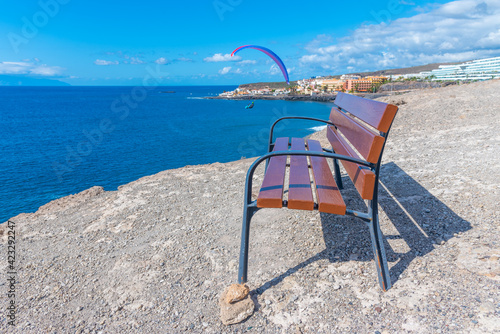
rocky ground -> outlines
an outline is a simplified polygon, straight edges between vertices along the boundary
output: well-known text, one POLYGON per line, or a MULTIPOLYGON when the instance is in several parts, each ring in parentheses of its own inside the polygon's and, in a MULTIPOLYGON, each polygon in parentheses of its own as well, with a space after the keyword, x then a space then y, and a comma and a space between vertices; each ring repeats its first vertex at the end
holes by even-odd
MULTIPOLYGON (((32 214, 22 214, 11 219, 15 226, 16 273, 15 300, 17 307, 15 326, 8 325, 9 283, 7 223, 1 225, 0 331, 10 333, 229 333, 500 333, 500 211, 499 207, 500 125, 500 80, 425 90, 380 99, 400 105, 400 110, 390 134, 381 170, 380 213, 393 287, 385 293, 379 288, 371 251, 369 232, 363 222, 347 217, 284 209, 268 209, 257 212, 252 221, 249 270, 249 284, 256 307, 255 313, 242 323, 225 327, 220 321, 218 300, 222 290, 236 281, 245 173, 252 159, 223 164, 192 166, 162 172, 122 186, 116 191, 105 191, 98 187, 51 202, 32 214)), ((348 207, 361 207, 363 203, 345 178, 348 207)), ((260 173, 256 178, 256 187, 263 178, 260 173)))
POLYGON ((397 91, 402 91, 420 89, 436 88, 445 87, 452 85, 456 85, 460 83, 453 81, 440 82, 432 81, 395 81, 382 84, 377 92, 384 94, 397 91))

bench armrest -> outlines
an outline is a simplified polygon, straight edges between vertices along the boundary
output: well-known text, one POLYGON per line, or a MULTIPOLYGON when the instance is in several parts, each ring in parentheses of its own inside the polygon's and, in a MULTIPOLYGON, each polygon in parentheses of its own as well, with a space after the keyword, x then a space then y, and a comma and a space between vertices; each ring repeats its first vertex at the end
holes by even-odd
POLYGON ((335 124, 330 121, 321 119, 308 117, 294 116, 287 116, 280 118, 273 123, 270 129, 268 152, 272 152, 273 134, 275 125, 279 122, 286 119, 298 119, 316 121, 328 124, 329 125, 335 126, 335 124))
POLYGON ((313 156, 320 157, 329 158, 348 161, 368 167, 371 169, 375 167, 375 164, 369 162, 364 160, 355 158, 348 156, 335 153, 326 152, 310 151, 288 150, 284 151, 273 151, 261 156, 255 160, 248 170, 246 178, 246 187, 247 191, 245 194, 245 203, 250 204, 251 202, 252 183, 253 177, 255 170, 259 164, 274 156, 286 156, 290 155, 313 156))
POLYGON ((325 152, 311 151, 289 150, 283 151, 273 151, 266 154, 260 157, 256 161, 260 162, 274 156, 292 155, 315 156, 327 158, 331 158, 341 160, 343 160, 366 166, 370 168, 374 168, 375 164, 368 162, 368 161, 348 156, 335 153, 325 152))

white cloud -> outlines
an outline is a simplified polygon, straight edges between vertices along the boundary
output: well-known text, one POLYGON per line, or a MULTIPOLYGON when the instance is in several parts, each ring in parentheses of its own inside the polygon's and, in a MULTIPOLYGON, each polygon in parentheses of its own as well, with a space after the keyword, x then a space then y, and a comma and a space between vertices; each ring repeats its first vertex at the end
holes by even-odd
POLYGON ((29 68, 33 67, 32 66, 31 64, 24 62, 0 62, 0 74, 25 74, 29 72, 29 68))
POLYGON ((300 65, 321 68, 327 68, 341 72, 346 70, 347 66, 352 66, 352 70, 359 71, 427 64, 437 62, 460 61, 500 55, 500 2, 496 0, 458 0, 443 5, 428 12, 379 24, 366 24, 353 31, 349 36, 336 40, 335 44, 322 34, 306 46, 308 53, 300 58, 300 65))
POLYGON ((144 64, 145 62, 139 58, 137 57, 130 57, 130 64, 144 64))
POLYGON ((241 57, 236 55, 232 57, 231 58, 231 54, 226 54, 219 53, 215 54, 213 56, 204 58, 204 61, 207 62, 218 62, 233 61, 237 61, 241 60, 241 57))
POLYGON ((0 74, 24 74, 42 76, 56 76, 62 74, 63 68, 56 66, 48 66, 45 64, 40 64, 29 62, 0 62, 0 74))
POLYGON ((189 58, 183 57, 181 57, 177 59, 178 61, 185 62, 193 62, 193 60, 189 58))
POLYGON ((116 65, 120 63, 117 61, 110 61, 98 59, 94 61, 95 66, 96 65, 105 66, 112 65, 116 65))
POLYGON ((35 75, 48 76, 55 76, 61 73, 61 68, 59 67, 50 66, 44 65, 40 65, 42 66, 35 66, 35 67, 31 69, 30 73, 35 75))
POLYGON ((228 74, 232 67, 224 67, 223 69, 219 70, 219 73, 223 75, 228 74))
POLYGON ((255 60, 243 60, 237 63, 240 65, 253 65, 257 63, 257 61, 255 60))
MULTIPOLYGON (((105 52, 106 55, 116 57, 122 59, 121 62, 123 64, 144 64, 147 62, 141 59, 144 56, 140 53, 133 56, 132 56, 128 54, 123 51, 119 50, 120 51, 112 52, 105 52)), ((96 65, 116 65, 120 63, 120 61, 109 61, 97 59, 95 62, 96 65)))
POLYGON ((493 31, 491 32, 486 36, 485 36, 478 41, 478 45, 479 45, 486 48, 498 46, 498 44, 500 40, 500 27, 497 31, 493 31))
POLYGON ((158 58, 156 61, 155 59, 155 63, 162 65, 168 64, 169 62, 169 60, 163 57, 158 58))

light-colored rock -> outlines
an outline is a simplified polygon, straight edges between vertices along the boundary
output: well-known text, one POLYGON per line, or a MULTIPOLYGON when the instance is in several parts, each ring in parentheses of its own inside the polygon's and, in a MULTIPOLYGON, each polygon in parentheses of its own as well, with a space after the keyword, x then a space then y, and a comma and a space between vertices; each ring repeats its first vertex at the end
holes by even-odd
POLYGON ((238 301, 242 300, 246 297, 248 296, 250 290, 249 289, 245 284, 232 284, 228 289, 226 293, 226 300, 225 298, 226 303, 231 304, 238 301))
POLYGON ((467 247, 461 248, 457 260, 457 264, 459 267, 493 280, 500 281, 500 261, 497 260, 500 253, 500 249, 484 246, 471 246, 467 247))
POLYGON ((479 311, 482 313, 494 313, 495 311, 495 305, 491 302, 487 301, 487 302, 482 303, 479 308, 479 311))
POLYGON ((226 288, 220 297, 219 301, 220 311, 220 318, 223 324, 226 325, 236 324, 242 322, 253 314, 255 307, 255 305, 249 294, 243 299, 233 303, 227 303, 227 297, 230 287, 226 288))

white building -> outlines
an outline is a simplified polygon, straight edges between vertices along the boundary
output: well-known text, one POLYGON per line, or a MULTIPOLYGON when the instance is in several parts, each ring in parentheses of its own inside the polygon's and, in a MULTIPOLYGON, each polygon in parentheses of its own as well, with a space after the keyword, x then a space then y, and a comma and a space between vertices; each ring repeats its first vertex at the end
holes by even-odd
POLYGON ((486 80, 496 78, 500 78, 500 57, 494 57, 496 58, 481 59, 472 61, 457 65, 440 65, 438 69, 433 70, 429 72, 421 72, 425 77, 434 76, 432 80, 434 81, 443 80, 449 81, 464 80, 486 80))
POLYGON ((357 75, 347 74, 343 74, 340 79, 343 80, 357 80, 361 79, 361 76, 357 75))
POLYGON ((225 91, 227 92, 220 93, 219 96, 222 97, 230 97, 234 96, 234 91, 225 91))
POLYGON ((425 78, 427 75, 424 74, 428 72, 422 72, 418 73, 404 74, 399 74, 389 75, 389 76, 391 80, 404 79, 418 78, 417 79, 425 78))

